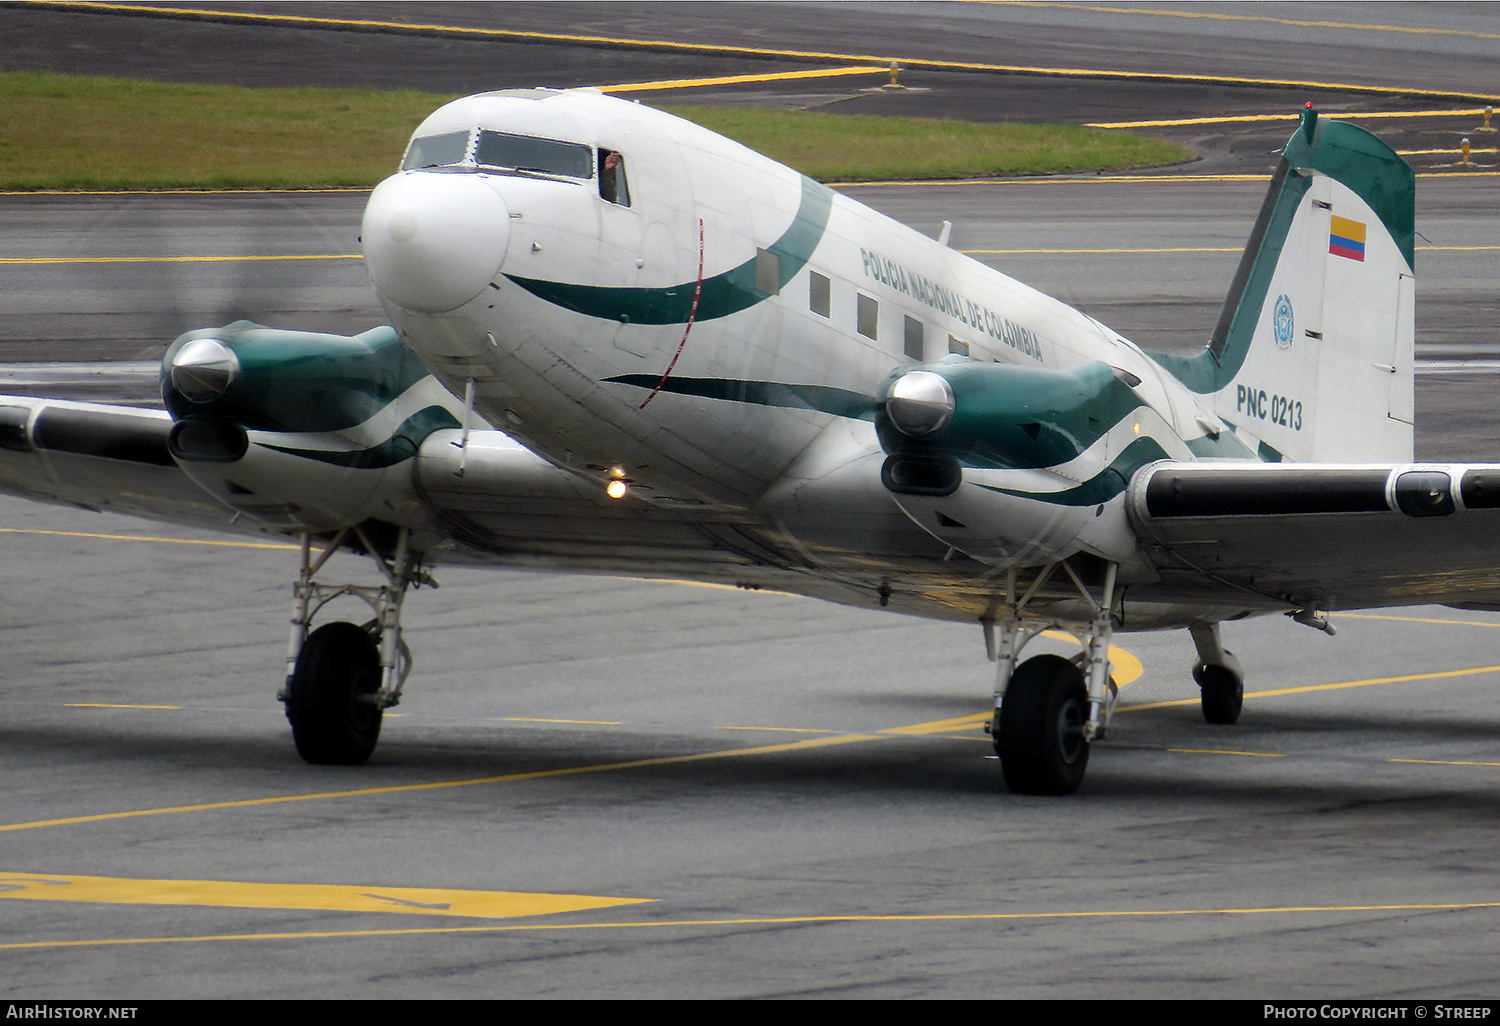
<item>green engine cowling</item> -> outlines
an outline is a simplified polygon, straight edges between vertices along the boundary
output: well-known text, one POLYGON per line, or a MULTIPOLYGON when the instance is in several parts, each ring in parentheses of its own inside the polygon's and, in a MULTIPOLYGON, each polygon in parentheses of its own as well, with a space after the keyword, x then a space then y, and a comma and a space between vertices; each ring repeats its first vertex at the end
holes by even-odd
POLYGON ((281 330, 241 321, 219 328, 194 330, 174 341, 164 356, 161 373, 162 398, 174 421, 168 442, 172 457, 193 480, 231 508, 268 528, 324 532, 372 521, 421 528, 427 519, 415 492, 410 462, 432 431, 460 426, 461 406, 400 341, 393 328, 383 327, 352 336, 281 330))

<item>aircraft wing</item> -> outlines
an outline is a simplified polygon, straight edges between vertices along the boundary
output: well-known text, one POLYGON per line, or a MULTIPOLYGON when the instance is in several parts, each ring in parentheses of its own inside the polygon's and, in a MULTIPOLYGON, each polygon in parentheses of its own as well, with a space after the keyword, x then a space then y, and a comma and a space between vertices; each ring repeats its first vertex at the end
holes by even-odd
POLYGON ((207 494, 180 469, 168 451, 167 438, 173 423, 166 411, 15 396, 0 396, 0 490, 44 502, 71 505, 214 529, 232 529, 233 511, 207 494))
POLYGON ((1483 606, 1500 604, 1500 465, 1350 465, 1163 462, 1142 468, 1131 480, 1130 515, 1145 555, 1159 572, 1162 583, 1145 588, 1164 600, 1192 602, 1233 594, 1248 606, 1321 610, 1358 608, 1427 601, 1452 605, 1483 606))

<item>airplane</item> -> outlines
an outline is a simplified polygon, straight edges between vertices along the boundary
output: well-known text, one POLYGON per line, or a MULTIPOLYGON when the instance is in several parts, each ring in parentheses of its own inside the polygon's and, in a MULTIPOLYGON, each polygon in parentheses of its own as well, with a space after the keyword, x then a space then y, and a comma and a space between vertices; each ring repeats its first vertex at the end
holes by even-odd
POLYGON ((162 410, 0 396, 0 490, 37 499, 199 526, 300 538, 286 679, 281 693, 297 750, 308 763, 362 764, 413 666, 400 621, 404 597, 441 563, 666 578, 763 588, 978 626, 996 671, 991 731, 1006 785, 1017 794, 1067 795, 1081 787, 1093 743, 1107 737, 1116 700, 1107 647, 1114 632, 1186 629, 1197 649, 1192 671, 1208 723, 1232 725, 1241 714, 1245 673, 1221 639, 1222 622, 1278 612, 1331 634, 1329 611, 1423 602, 1500 609, 1500 567, 1488 556, 1500 506, 1500 465, 1420 465, 1414 461, 1414 173, 1376 136, 1305 107, 1284 149, 1206 348, 1192 356, 1150 353, 1079 311, 891 219, 772 160, 687 121, 593 89, 484 92, 443 105, 417 126, 398 170, 372 190, 361 224, 364 259, 389 324, 347 337, 237 322, 182 334, 162 358, 162 410), (328 559, 342 549, 371 557, 376 584, 329 578, 328 559), (370 605, 371 621, 313 624, 328 602, 348 594, 370 605), (1022 653, 1050 629, 1078 639, 1078 657, 1022 653))

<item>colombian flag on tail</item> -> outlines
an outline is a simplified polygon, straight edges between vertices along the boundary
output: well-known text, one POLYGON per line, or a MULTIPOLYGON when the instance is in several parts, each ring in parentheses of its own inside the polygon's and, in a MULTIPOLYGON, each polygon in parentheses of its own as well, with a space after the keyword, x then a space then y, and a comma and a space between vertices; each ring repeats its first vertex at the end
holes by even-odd
POLYGON ((1365 258, 1366 227, 1364 223, 1334 215, 1331 219, 1329 253, 1362 262, 1365 258))

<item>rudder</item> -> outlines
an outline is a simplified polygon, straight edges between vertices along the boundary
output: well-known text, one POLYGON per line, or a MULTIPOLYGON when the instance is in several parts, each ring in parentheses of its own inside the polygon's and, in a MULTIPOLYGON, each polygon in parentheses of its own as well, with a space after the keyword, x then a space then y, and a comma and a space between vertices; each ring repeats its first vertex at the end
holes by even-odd
POLYGON ((1402 158, 1371 133, 1342 121, 1320 120, 1309 107, 1285 149, 1207 349, 1194 357, 1154 355, 1267 460, 1332 462, 1409 462, 1414 456, 1414 173, 1402 158))

